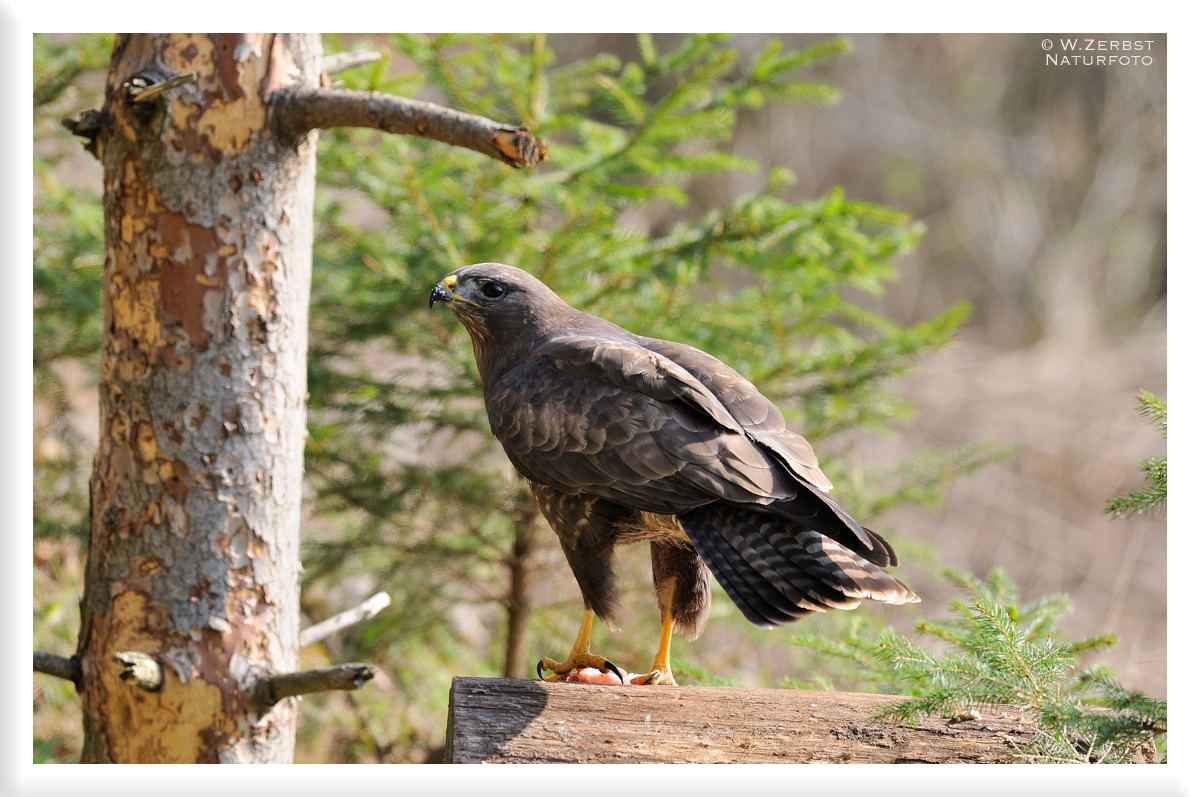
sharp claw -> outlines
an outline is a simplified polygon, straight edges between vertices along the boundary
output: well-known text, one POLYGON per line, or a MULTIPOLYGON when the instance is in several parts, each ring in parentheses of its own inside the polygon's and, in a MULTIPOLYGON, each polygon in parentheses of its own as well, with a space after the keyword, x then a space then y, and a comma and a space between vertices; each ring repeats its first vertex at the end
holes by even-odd
POLYGON ((663 676, 658 670, 652 670, 651 672, 647 673, 642 681, 642 685, 653 685, 659 682, 663 676))
POLYGON ((539 659, 537 663, 536 669, 539 680, 545 680, 543 674, 543 670, 544 666, 542 661, 539 659))
POLYGON ((614 673, 623 685, 628 683, 626 675, 623 671, 610 661, 605 658, 603 662, 605 670, 608 670, 614 673))

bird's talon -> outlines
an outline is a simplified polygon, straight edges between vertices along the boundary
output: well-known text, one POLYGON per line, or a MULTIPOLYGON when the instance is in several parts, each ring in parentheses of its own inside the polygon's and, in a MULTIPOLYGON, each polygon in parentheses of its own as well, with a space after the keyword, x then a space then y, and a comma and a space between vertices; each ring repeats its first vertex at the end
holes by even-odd
POLYGON ((543 657, 535 664, 538 680, 559 682, 573 680, 581 680, 587 682, 596 682, 590 677, 585 677, 584 671, 590 669, 604 673, 610 673, 616 677, 616 682, 622 684, 632 683, 627 673, 611 661, 601 656, 587 653, 573 653, 564 662, 560 663, 549 657, 543 657))
POLYGON ((610 671, 618 677, 620 683, 624 684, 628 683, 627 674, 608 659, 604 659, 603 663, 605 671, 610 671))
POLYGON ((574 667, 569 662, 561 664, 546 656, 538 661, 536 668, 539 680, 548 681, 565 681, 574 667))
POLYGON ((630 680, 629 683, 637 685, 662 686, 679 686, 670 672, 669 668, 665 670, 656 668, 643 675, 638 676, 630 680))
POLYGON ((658 685, 663 679, 662 673, 656 669, 631 679, 630 683, 637 685, 658 685))

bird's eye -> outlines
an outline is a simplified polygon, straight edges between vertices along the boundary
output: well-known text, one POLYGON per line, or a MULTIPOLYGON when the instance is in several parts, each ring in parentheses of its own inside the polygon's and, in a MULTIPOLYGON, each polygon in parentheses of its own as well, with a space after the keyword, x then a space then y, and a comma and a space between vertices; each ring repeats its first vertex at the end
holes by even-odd
POLYGON ((488 281, 483 283, 480 287, 480 291, 485 298, 492 299, 497 299, 504 295, 505 291, 505 287, 500 283, 488 281))

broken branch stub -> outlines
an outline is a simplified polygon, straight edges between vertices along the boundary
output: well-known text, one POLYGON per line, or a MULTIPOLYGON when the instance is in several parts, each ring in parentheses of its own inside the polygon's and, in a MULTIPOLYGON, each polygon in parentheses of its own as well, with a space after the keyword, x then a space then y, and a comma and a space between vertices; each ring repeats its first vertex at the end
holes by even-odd
POLYGON ((161 667, 155 658, 147 654, 134 651, 126 651, 117 653, 112 660, 123 667, 118 677, 123 681, 130 682, 142 689, 153 692, 159 691, 163 684, 163 673, 161 667))
POLYGON ((75 684, 77 688, 81 679, 81 670, 79 660, 74 656, 67 658, 39 651, 33 651, 33 671, 38 672, 67 680, 75 684))
POLYGON ((97 139, 106 121, 106 116, 102 111, 91 109, 80 112, 77 116, 61 119, 61 125, 74 135, 84 139, 83 143, 84 149, 95 157, 99 157, 97 146, 97 139))
POLYGON ((147 85, 127 83, 126 88, 133 102, 141 103, 155 98, 172 89, 195 81, 197 75, 190 73, 172 77, 163 81, 147 85))
POLYGON ((374 670, 370 665, 362 663, 349 663, 330 667, 272 675, 261 680, 256 695, 257 704, 264 710, 287 697, 336 690, 348 691, 360 689, 368 682, 374 678, 374 670))

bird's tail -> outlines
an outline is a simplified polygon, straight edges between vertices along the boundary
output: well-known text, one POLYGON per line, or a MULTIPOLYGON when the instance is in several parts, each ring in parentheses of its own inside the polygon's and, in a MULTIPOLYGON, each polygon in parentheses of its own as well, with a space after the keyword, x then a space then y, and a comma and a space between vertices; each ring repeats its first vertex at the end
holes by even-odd
POLYGON ((691 542, 735 604, 751 622, 763 628, 793 621, 813 611, 856 608, 864 598, 898 605, 921 600, 910 588, 861 556, 818 531, 801 529, 787 519, 732 504, 711 504, 678 516, 691 542))

